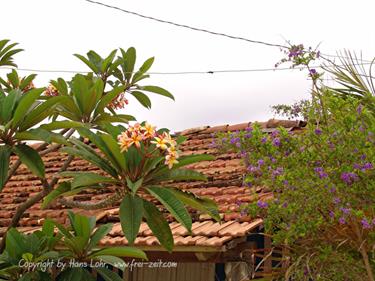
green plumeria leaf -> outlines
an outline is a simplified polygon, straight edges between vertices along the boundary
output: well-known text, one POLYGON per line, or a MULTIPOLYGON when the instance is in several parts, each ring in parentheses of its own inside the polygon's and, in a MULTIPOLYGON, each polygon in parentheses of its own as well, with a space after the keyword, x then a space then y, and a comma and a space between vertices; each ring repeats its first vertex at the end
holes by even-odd
POLYGON ((90 242, 87 248, 91 250, 92 248, 96 247, 100 240, 106 236, 111 230, 113 226, 112 222, 107 224, 99 226, 91 237, 90 240, 90 242))
POLYGON ((144 210, 143 214, 146 220, 148 225, 162 246, 166 248, 168 252, 172 252, 174 244, 172 233, 168 223, 161 212, 160 212, 156 206, 149 202, 143 199, 143 210, 144 210))
POLYGON ((133 247, 110 247, 112 248, 107 248, 96 251, 89 256, 89 258, 93 258, 99 256, 106 255, 110 255, 120 257, 130 257, 142 259, 147 260, 147 256, 146 255, 143 251, 133 247))
POLYGON ((100 256, 96 256, 96 259, 110 265, 123 271, 126 269, 126 264, 124 260, 120 258, 114 256, 106 255, 102 255, 100 256))
POLYGON ((97 66, 93 63, 83 56, 79 54, 74 54, 74 56, 81 60, 83 62, 95 73, 99 73, 99 70, 97 66))
POLYGON ((48 130, 52 130, 68 128, 79 128, 84 126, 82 123, 73 121, 69 121, 65 120, 67 121, 54 121, 50 123, 41 125, 41 128, 48 130))
POLYGON ((22 163, 23 163, 29 168, 31 172, 41 178, 45 178, 45 169, 44 164, 38 152, 29 146, 25 144, 18 144, 18 145, 14 147, 14 151, 19 157, 22 163))
POLYGON ((107 178, 109 177, 102 176, 96 173, 91 173, 88 172, 84 173, 76 174, 72 182, 72 189, 79 187, 96 185, 102 183, 114 184, 118 183, 118 181, 112 178, 107 178))
POLYGON ((175 181, 188 180, 207 181, 207 177, 201 173, 193 170, 183 169, 179 169, 175 170, 170 170, 155 178, 155 180, 159 182, 162 181, 170 180, 175 181))
POLYGON ((58 187, 48 194, 43 200, 42 206, 41 206, 43 209, 47 207, 49 203, 56 199, 57 198, 61 195, 71 190, 71 183, 69 182, 61 182, 58 187))
POLYGON ((102 278, 106 281, 123 281, 123 280, 118 274, 111 270, 105 267, 96 267, 95 269, 102 278))
POLYGON ((156 86, 142 86, 141 89, 142 90, 150 92, 164 96, 169 98, 173 100, 174 100, 174 96, 171 93, 164 89, 160 87, 156 86))
POLYGON ((135 239, 138 234, 142 219, 143 207, 143 201, 140 197, 127 194, 123 199, 120 206, 120 219, 121 225, 123 232, 129 243, 129 246, 133 244, 135 239))
POLYGON ((195 195, 194 193, 186 191, 179 190, 178 188, 169 188, 170 192, 172 192, 179 200, 185 204, 194 208, 202 212, 207 213, 213 218, 217 221, 220 221, 220 216, 218 210, 217 204, 213 200, 206 198, 202 198, 195 195))
POLYGON ((21 120, 21 119, 25 117, 25 114, 33 104, 40 96, 45 89, 46 88, 37 88, 29 91, 23 95, 19 102, 19 103, 16 108, 13 116, 12 125, 13 128, 16 128, 21 120))
POLYGON ((60 101, 67 99, 67 97, 61 96, 55 96, 57 97, 52 97, 48 99, 30 112, 27 116, 28 117, 24 119, 19 126, 19 129, 22 131, 36 125, 51 115, 54 109, 60 101))
POLYGON ((2 107, 0 113, 1 119, 3 120, 4 124, 10 120, 12 116, 13 111, 16 106, 16 104, 20 98, 21 96, 21 92, 18 90, 12 90, 2 101, 2 107))
POLYGON ((143 178, 140 179, 133 183, 129 178, 126 178, 127 185, 130 189, 134 195, 140 187, 141 187, 143 182, 143 178))
POLYGON ((2 145, 4 146, 0 146, 0 164, 1 162, 0 169, 0 193, 6 183, 6 180, 8 176, 8 171, 10 162, 11 148, 11 147, 7 145, 2 145))
POLYGON ((52 133, 44 129, 40 128, 35 128, 37 129, 31 129, 27 131, 19 132, 14 135, 14 138, 18 140, 36 140, 43 141, 49 143, 51 143, 52 139, 52 133))
POLYGON ((68 153, 68 154, 80 157, 99 167, 113 177, 116 178, 118 177, 118 174, 116 170, 111 166, 109 162, 102 157, 97 154, 94 149, 93 149, 89 146, 76 139, 72 138, 70 141, 75 145, 77 146, 76 148, 70 147, 65 147, 60 150, 60 151, 68 153))
POLYGON ((166 188, 159 186, 150 186, 146 188, 148 192, 162 203, 166 208, 176 219, 178 221, 190 232, 191 232, 192 221, 190 216, 188 212, 181 201, 170 191, 166 188))
POLYGON ((131 91, 130 94, 134 96, 145 108, 150 109, 151 107, 151 101, 148 97, 148 96, 143 93, 139 91, 131 91))
POLYGON ((119 86, 113 89, 109 92, 102 96, 102 97, 98 103, 98 104, 95 110, 95 115, 96 115, 103 112, 106 107, 121 93, 124 92, 125 88, 125 86, 119 86))

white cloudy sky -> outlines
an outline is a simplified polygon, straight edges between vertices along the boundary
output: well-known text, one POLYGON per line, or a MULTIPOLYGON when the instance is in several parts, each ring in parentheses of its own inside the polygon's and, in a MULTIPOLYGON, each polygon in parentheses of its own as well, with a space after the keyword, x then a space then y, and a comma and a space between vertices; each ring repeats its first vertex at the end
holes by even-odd
MULTIPOLYGON (((201 33, 147 20, 80 0, 37 0, 31 1, 21 0, 1 1, 0 38, 7 38, 19 43, 27 51, 17 55, 16 60, 20 68, 72 70, 88 70, 72 53, 83 54, 92 49, 103 55, 116 48, 135 46, 139 61, 152 56, 156 57, 152 71, 168 72, 237 69, 272 68, 283 55, 278 49, 201 33)), ((171 21, 253 39, 282 44, 286 38, 293 43, 303 43, 307 46, 315 46, 321 42, 320 50, 325 53, 335 54, 337 50, 348 49, 362 52, 365 58, 375 57, 375 35, 372 30, 374 5, 372 0, 347 1, 343 0, 287 1, 272 0, 266 1, 238 0, 234 1, 212 0, 199 1, 145 0, 132 1, 102 0, 102 2, 137 12, 171 21)), ((149 112, 131 99, 127 113, 136 115, 139 120, 147 120, 161 127, 167 127, 176 130, 204 125, 231 124, 254 120, 266 120, 272 116, 270 105, 281 103, 290 103, 308 96, 310 84, 304 72, 289 71, 215 74, 167 75, 153 75, 147 83, 162 86, 175 94, 176 102, 157 96, 152 96, 153 106, 149 112)), ((72 75, 61 73, 39 73, 37 80, 38 86, 45 86, 49 80, 59 77, 68 78, 72 75)))

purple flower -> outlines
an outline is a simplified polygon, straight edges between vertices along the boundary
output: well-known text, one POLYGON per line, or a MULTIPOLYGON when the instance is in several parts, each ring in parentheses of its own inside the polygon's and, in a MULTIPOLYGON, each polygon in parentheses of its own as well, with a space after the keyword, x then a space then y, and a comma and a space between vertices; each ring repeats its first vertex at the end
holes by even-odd
POLYGON ((243 136, 246 138, 251 138, 252 136, 252 134, 250 133, 248 133, 243 136))
POLYGON ((243 203, 239 200, 236 200, 235 203, 238 207, 239 206, 243 203))
POLYGON ((246 216, 248 213, 249 212, 245 209, 242 209, 240 213, 241 216, 246 216))
POLYGON ((253 173, 258 171, 259 169, 260 168, 250 165, 247 167, 247 171, 248 171, 253 173))
POLYGON ((348 185, 350 185, 354 183, 354 182, 359 180, 358 176, 354 173, 350 172, 345 172, 341 174, 341 180, 342 180, 348 185))
POLYGON ((236 137, 234 137, 230 139, 230 143, 232 144, 236 144, 236 143, 240 142, 240 138, 236 137))
POLYGON ((258 162, 259 167, 260 166, 264 165, 264 163, 265 163, 263 159, 259 159, 258 162))
POLYGON ((262 143, 266 143, 267 141, 267 137, 263 137, 261 140, 262 143))
POLYGON ((281 144, 280 138, 275 138, 273 141, 273 145, 279 147, 281 144))
POLYGON ((339 209, 346 215, 350 214, 351 209, 342 207, 339 209))
POLYGON ((368 219, 364 218, 361 220, 362 227, 365 229, 370 229, 371 227, 371 226, 367 220, 368 219))
POLYGON ((246 130, 248 132, 252 132, 253 130, 253 128, 251 127, 247 127, 246 130))
POLYGON ((318 167, 314 168, 314 170, 318 175, 320 179, 322 179, 328 177, 328 175, 325 171, 324 173, 324 169, 321 167, 318 167))
POLYGON ((271 133, 271 137, 275 137, 279 135, 279 132, 280 131, 276 130, 271 133))
POLYGON ((357 107, 357 113, 360 115, 362 113, 363 107, 361 104, 357 107))
POLYGON ((267 208, 268 207, 268 203, 266 202, 260 201, 260 199, 257 203, 257 206, 260 208, 267 208))
POLYGON ((340 198, 336 197, 333 199, 334 204, 339 204, 341 202, 340 198))
POLYGON ((369 162, 368 162, 363 165, 361 170, 364 171, 369 169, 373 169, 373 164, 369 162))
POLYGON ((282 205, 283 209, 284 208, 288 207, 288 202, 284 202, 282 205))
POLYGON ((361 169, 361 165, 357 163, 354 163, 353 166, 354 169, 361 169))
POLYGON ((366 158, 366 154, 362 154, 360 158, 362 159, 360 160, 365 160, 366 158))
POLYGON ((335 215, 333 211, 330 211, 329 214, 329 215, 332 219, 335 215))
POLYGON ((317 74, 317 73, 316 69, 313 69, 313 68, 309 70, 309 74, 312 76, 317 74))
POLYGON ((316 135, 321 135, 322 134, 322 130, 320 128, 316 128, 314 132, 315 132, 316 135))
POLYGON ((330 193, 335 193, 336 191, 336 189, 337 188, 333 187, 330 189, 330 193))
POLYGON ((284 180, 283 183, 285 185, 289 185, 289 184, 288 180, 284 180))
POLYGON ((241 147, 241 143, 239 142, 238 142, 234 145, 236 145, 236 147, 240 148, 241 147))
POLYGON ((340 217, 339 220, 340 225, 341 224, 345 224, 346 222, 344 217, 340 217))
POLYGON ((284 171, 282 167, 280 167, 276 168, 274 171, 273 169, 272 176, 275 177, 281 175, 283 172, 284 171))
POLYGON ((335 148, 335 146, 333 142, 329 141, 328 144, 329 144, 329 148, 332 150, 336 149, 335 148))
POLYGON ((214 148, 215 147, 218 145, 216 144, 215 140, 212 140, 211 145, 210 143, 210 147, 214 148))

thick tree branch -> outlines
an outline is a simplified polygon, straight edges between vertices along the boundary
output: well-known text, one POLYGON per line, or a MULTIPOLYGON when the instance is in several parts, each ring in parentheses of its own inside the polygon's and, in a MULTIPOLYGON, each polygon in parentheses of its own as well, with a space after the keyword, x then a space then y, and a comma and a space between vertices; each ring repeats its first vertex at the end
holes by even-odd
POLYGON ((124 193, 119 191, 116 191, 116 193, 100 201, 96 202, 85 202, 79 201, 69 200, 65 198, 62 198, 58 201, 62 204, 70 208, 78 208, 86 210, 95 210, 110 207, 114 205, 117 202, 124 197, 124 193))
MULTIPOLYGON (((39 152, 41 153, 38 153, 42 156, 47 154, 48 153, 53 152, 57 150, 61 147, 61 144, 59 144, 53 145, 48 148, 48 143, 44 143, 35 149, 39 152)), ((21 161, 18 159, 10 168, 8 172, 8 175, 6 179, 5 183, 9 181, 11 177, 15 174, 18 168, 21 164, 21 161)), ((61 135, 67 135, 64 137, 68 138, 73 134, 75 130, 73 129, 65 129, 61 131, 60 132, 61 135)))
MULTIPOLYGON (((8 227, 4 235, 0 245, 0 252, 4 251, 5 245, 6 233, 7 233, 9 229, 13 227, 17 227, 18 224, 20 220, 26 211, 27 210, 35 204, 37 203, 50 193, 53 189, 54 185, 58 182, 58 177, 54 176, 51 180, 50 184, 46 179, 40 179, 43 187, 43 189, 38 193, 34 196, 30 198, 26 201, 18 206, 16 211, 9 226, 8 227)), ((68 167, 74 158, 75 157, 70 155, 64 163, 62 167, 60 168, 59 172, 65 171, 68 167)))

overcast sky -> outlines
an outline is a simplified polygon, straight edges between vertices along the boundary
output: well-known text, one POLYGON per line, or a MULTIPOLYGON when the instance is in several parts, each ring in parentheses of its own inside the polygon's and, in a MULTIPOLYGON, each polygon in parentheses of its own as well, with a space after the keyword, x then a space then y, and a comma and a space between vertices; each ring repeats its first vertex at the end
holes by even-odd
MULTIPOLYGON (((16 56, 16 62, 20 68, 69 70, 88 70, 72 53, 84 54, 91 49, 104 56, 117 47, 127 48, 133 45, 137 51, 138 63, 155 55, 155 63, 151 70, 157 72, 200 71, 238 69, 272 68, 283 56, 279 49, 216 36, 151 21, 80 0, 36 0, 32 1, 20 0, 1 1, 0 38, 18 42, 26 51, 16 56)), ((325 53, 335 54, 337 50, 349 49, 363 52, 363 56, 370 59, 375 56, 375 35, 373 29, 374 0, 362 1, 325 0, 305 1, 261 1, 239 0, 234 1, 206 0, 173 1, 169 0, 140 0, 134 1, 102 0, 102 2, 154 17, 237 36, 279 44, 285 44, 285 39, 313 47, 320 43, 320 50, 325 53)), ((279 103, 291 103, 308 96, 310 85, 305 72, 289 70, 285 71, 211 74, 173 75, 154 75, 145 83, 164 87, 174 94, 176 102, 151 94, 152 109, 148 111, 131 98, 126 113, 135 115, 139 121, 146 120, 160 127, 168 127, 173 131, 205 125, 231 124, 257 120, 262 121, 271 118, 270 106, 279 103)), ((69 78, 73 74, 55 73, 38 73, 37 86, 46 86, 49 80, 60 77, 69 78)))

